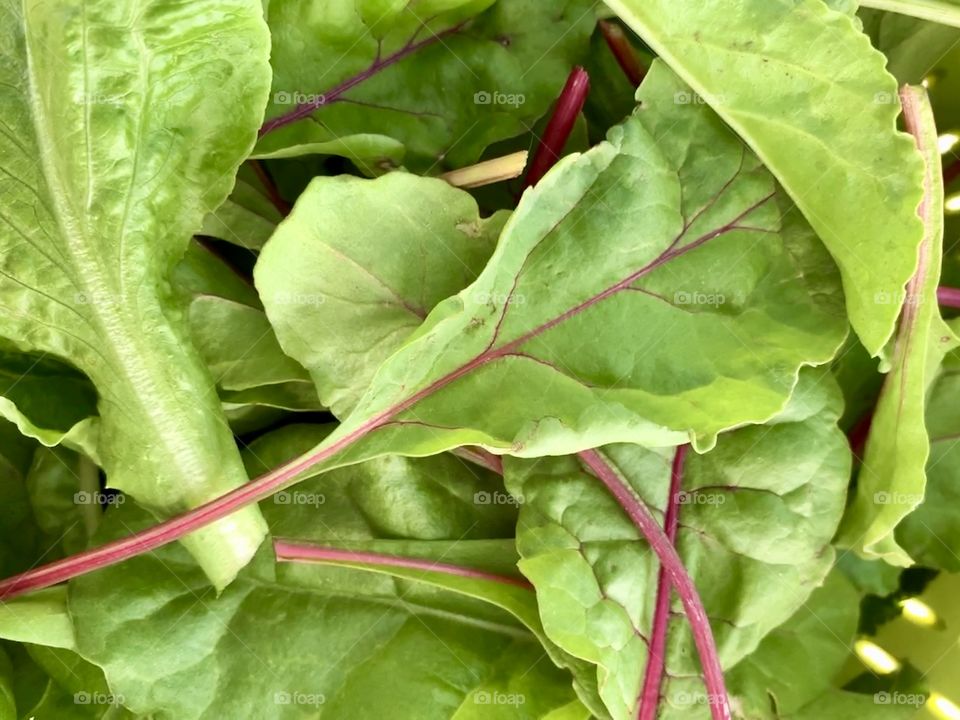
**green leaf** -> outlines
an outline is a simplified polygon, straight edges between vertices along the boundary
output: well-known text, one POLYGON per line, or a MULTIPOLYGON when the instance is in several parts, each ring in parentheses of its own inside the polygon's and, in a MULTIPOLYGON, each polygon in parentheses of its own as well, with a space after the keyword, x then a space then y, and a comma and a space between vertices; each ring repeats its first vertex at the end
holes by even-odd
MULTIPOLYGON (((690 438, 708 448, 717 433, 734 425, 764 421, 782 411, 802 366, 827 362, 842 340, 846 327, 836 308, 837 281, 829 258, 796 214, 782 221, 774 181, 708 107, 670 102, 682 84, 661 64, 648 76, 643 95, 646 109, 611 132, 609 141, 583 155, 566 158, 524 198, 504 230, 491 261, 472 285, 440 304, 414 334, 379 369, 362 401, 317 453, 333 453, 359 437, 366 438, 336 460, 349 463, 386 452, 421 455, 471 443, 521 456, 566 453, 622 440, 654 445, 680 444, 690 438), (696 338, 698 353, 690 353, 691 338, 696 338)), ((312 186, 264 249, 255 271, 255 282, 282 341, 288 338, 277 297, 288 291, 292 265, 316 275, 322 266, 303 257, 303 239, 325 223, 315 212, 323 187, 312 186)), ((355 248, 378 231, 376 218, 352 217, 355 248)), ((315 324, 303 322, 296 330, 306 339, 316 332, 315 324)), ((300 353, 287 345, 287 352, 314 368, 300 353)), ((327 300, 320 288, 317 305, 327 300)))
POLYGON ((960 6, 952 0, 859 0, 861 6, 906 15, 933 22, 960 28, 960 6))
MULTIPOLYGON (((302 564, 254 562, 217 598, 183 550, 173 546, 120 567, 80 578, 70 585, 70 607, 82 656, 103 667, 111 687, 135 712, 154 712, 159 719, 239 717, 254 707, 270 718, 292 718, 322 711, 324 718, 390 717, 395 718, 544 718, 575 701, 569 675, 553 668, 534 636, 512 616, 494 606, 428 584, 351 569, 302 564)), ((447 548, 448 558, 489 557, 494 542, 512 557, 510 543, 477 538, 476 519, 448 514, 448 507, 468 508, 473 495, 457 500, 456 494, 497 481, 481 470, 482 482, 454 457, 442 456, 423 460, 387 459, 334 472, 325 484, 298 488, 299 494, 262 505, 273 532, 340 543, 394 535, 383 547, 447 548), (437 538, 430 543, 401 540, 397 531, 405 529, 415 536, 437 538)), ((289 455, 290 428, 254 444, 249 456, 252 463, 289 455)), ((125 506, 114 514, 110 534, 121 535, 145 523, 125 506)), ((473 505, 481 514, 504 511, 473 505)), ((314 426, 293 434, 317 432, 314 426)))
POLYGON ((286 352, 309 369, 324 403, 340 417, 347 414, 365 392, 378 367, 421 325, 429 312, 440 302, 473 282, 491 256, 508 214, 500 213, 482 220, 472 196, 441 181, 396 172, 372 181, 343 176, 317 178, 310 186, 304 200, 273 243, 269 278, 261 274, 260 290, 279 340, 286 352))
POLYGON ((216 238, 253 250, 259 250, 274 231, 282 216, 277 208, 272 204, 263 187, 252 173, 244 166, 230 195, 214 212, 207 215, 204 219, 200 234, 216 238))
POLYGON ((65 586, 44 589, 28 596, 6 601, 0 614, 0 635, 3 639, 58 648, 71 649, 75 648, 72 622, 67 609, 67 595, 65 586))
MULTIPOLYGON (((687 0, 610 0, 609 5, 747 142, 784 187, 833 255, 842 275, 850 323, 871 355, 879 354, 893 334, 902 301, 902 290, 915 270, 923 230, 914 213, 921 200, 922 164, 908 137, 896 131, 897 100, 896 83, 884 68, 884 60, 847 16, 829 9, 821 0, 746 0, 733 5, 687 0), (884 293, 892 300, 880 305, 874 299, 884 293), (756 35, 759 27, 765 28, 762 39, 756 35)), ((678 101, 692 102, 694 95, 678 96, 678 101)))
MULTIPOLYGON (((222 389, 240 391, 258 387, 300 382, 310 384, 309 376, 302 366, 284 354, 270 325, 262 310, 214 296, 199 296, 190 305, 191 333, 195 343, 211 372, 217 385, 222 389)), ((321 407, 318 400, 315 407, 321 407)))
MULTIPOLYGON (((207 213, 218 207, 229 192, 235 170, 250 149, 268 90, 268 40, 259 3, 254 0, 207 0, 187 6, 176 2, 94 3, 53 7, 46 2, 5 0, 0 6, 0 96, 5 128, 0 140, 1 252, 5 259, 0 286, 0 333, 25 351, 50 353, 72 363, 91 378, 98 391, 101 424, 98 449, 111 486, 130 492, 160 517, 183 511, 244 483, 246 479, 206 369, 187 338, 187 330, 169 290, 169 274, 207 213)), ((184 540, 218 586, 225 585, 248 560, 263 537, 264 525, 254 508, 184 540)))
POLYGON ((884 704, 874 696, 858 694, 837 690, 833 690, 797 712, 788 716, 788 720, 846 720, 857 717, 868 717, 872 720, 908 720, 916 717, 918 711, 916 703, 884 704))
POLYGON ((868 10, 864 10, 859 14, 864 20, 865 31, 869 34, 875 46, 884 53, 888 60, 887 69, 902 83, 918 84, 928 76, 935 67, 956 44, 960 36, 958 29, 897 14, 868 10))
POLYGON ((907 87, 903 93, 907 123, 916 136, 918 147, 926 160, 925 199, 919 211, 924 222, 925 232, 918 269, 907 288, 903 301, 904 308, 893 348, 893 368, 887 376, 874 412, 853 502, 846 515, 839 542, 869 558, 881 558, 893 565, 911 565, 913 559, 896 543, 894 528, 922 502, 926 483, 925 469, 930 447, 924 421, 925 399, 945 353, 958 344, 958 340, 941 318, 937 302, 937 288, 940 275, 943 238, 943 184, 933 115, 925 91, 907 87))
POLYGON ((260 301, 251 283, 228 265, 207 246, 195 240, 189 244, 186 254, 174 269, 173 282, 175 289, 181 297, 184 306, 188 307, 196 296, 205 295, 212 295, 253 307, 261 307, 260 301))
MULTIPOLYGON (((679 494, 677 550, 697 585, 712 624, 722 665, 729 669, 755 649, 762 638, 796 612, 829 571, 833 554, 829 544, 842 513, 849 468, 845 439, 835 426, 840 410, 839 395, 829 374, 806 372, 787 411, 769 426, 748 428, 722 435, 712 453, 688 457, 679 494)), ((645 541, 598 480, 581 467, 575 457, 531 461, 505 459, 508 489, 522 501, 518 526, 520 568, 536 587, 545 633, 564 650, 595 665, 601 695, 613 719, 635 718, 653 628, 658 566, 645 541)), ((704 692, 689 630, 678 604, 667 626, 665 713, 682 717, 704 692)), ((659 515, 665 511, 670 493, 671 453, 622 444, 605 448, 605 453, 642 500, 659 515)))
POLYGON ((833 572, 788 621, 768 634, 754 652, 736 665, 727 677, 730 692, 736 699, 745 716, 756 720, 791 715, 827 693, 851 652, 857 628, 859 604, 859 595, 841 574, 833 572))
POLYGON ((46 355, 23 353, 5 343, 0 343, 0 415, 16 425, 20 432, 48 446, 60 444, 79 449, 95 457, 97 442, 97 394, 89 380, 70 366, 46 355))
POLYGON ((896 534, 897 541, 913 559, 924 566, 960 573, 960 518, 956 510, 960 501, 960 417, 957 400, 960 395, 960 354, 954 352, 930 393, 926 411, 926 426, 930 441, 930 452, 926 465, 926 484, 924 502, 897 527, 896 534))
POLYGON ((376 175, 402 164, 420 173, 472 165, 490 143, 527 133, 560 93, 566 73, 584 56, 593 27, 592 4, 587 0, 569 0, 548 4, 535 0, 466 0, 372 2, 330 1, 319 7, 308 0, 274 0, 268 16, 272 35, 273 92, 264 134, 256 147, 256 157, 289 157, 310 152, 348 156, 365 174, 376 175), (273 130, 270 123, 312 101, 323 106, 297 122, 273 130))
POLYGON ((6 654, 1 648, 0 650, 0 720, 17 720, 16 703, 14 694, 13 679, 13 669, 10 660, 6 654))

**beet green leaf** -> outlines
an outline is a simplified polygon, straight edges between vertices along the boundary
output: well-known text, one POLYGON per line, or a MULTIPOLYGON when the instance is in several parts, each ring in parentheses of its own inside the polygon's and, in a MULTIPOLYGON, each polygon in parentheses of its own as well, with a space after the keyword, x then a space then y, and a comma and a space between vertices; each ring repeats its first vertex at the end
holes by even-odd
MULTIPOLYGON (((739 430, 721 437, 714 451, 702 456, 688 455, 678 492, 670 499, 672 453, 625 445, 605 447, 605 455, 644 503, 662 516, 671 503, 677 516, 677 550, 697 585, 712 624, 722 665, 729 668, 753 651, 764 636, 791 616, 830 570, 833 554, 829 544, 840 518, 849 468, 844 438, 835 425, 840 405, 833 379, 818 370, 806 372, 785 414, 768 426, 739 430)), ((661 682, 666 712, 681 717, 697 703, 708 709, 692 642, 682 611, 656 613, 658 563, 631 522, 599 482, 573 457, 558 460, 505 460, 508 489, 523 500, 517 527, 521 569, 536 587, 545 631, 562 649, 595 665, 601 695, 613 718, 635 718, 648 666, 648 648, 665 639, 666 679, 661 682)))
MULTIPOLYGON (((385 452, 425 455, 467 443, 520 455, 563 454, 609 442, 630 441, 656 446, 682 443, 691 437, 702 447, 709 447, 719 431, 744 423, 764 421, 780 412, 794 387, 801 367, 825 362, 833 355, 844 334, 832 264, 798 214, 785 214, 774 180, 707 106, 674 104, 674 95, 685 87, 663 65, 657 65, 641 91, 642 109, 587 154, 566 158, 535 189, 528 191, 504 229, 492 259, 475 282, 434 309, 412 337, 380 367, 363 399, 319 452, 330 454, 363 437, 355 448, 337 457, 342 463, 385 452)), ((292 344, 291 336, 309 339, 306 347, 322 347, 325 331, 281 299, 291 294, 316 294, 318 304, 337 288, 311 279, 320 275, 324 250, 304 251, 305 238, 321 236, 337 214, 322 199, 326 181, 309 189, 262 252, 254 276, 268 314, 286 351, 316 374, 326 370, 292 344)), ((354 218, 354 246, 374 247, 388 235, 376 216, 354 218)), ((396 303, 384 288, 382 301, 396 303)))
POLYGON ((827 8, 821 0, 750 0, 733 4, 667 0, 610 0, 609 5, 694 89, 688 96, 679 96, 680 102, 706 101, 749 144, 783 186, 831 252, 842 274, 850 323, 871 355, 879 354, 893 334, 903 297, 902 292, 917 266, 917 250, 924 233, 915 212, 922 198, 922 164, 908 137, 896 131, 895 120, 899 106, 894 78, 885 71, 883 55, 872 48, 850 17, 827 8), (761 38, 753 31, 759 25, 766 29, 761 38))

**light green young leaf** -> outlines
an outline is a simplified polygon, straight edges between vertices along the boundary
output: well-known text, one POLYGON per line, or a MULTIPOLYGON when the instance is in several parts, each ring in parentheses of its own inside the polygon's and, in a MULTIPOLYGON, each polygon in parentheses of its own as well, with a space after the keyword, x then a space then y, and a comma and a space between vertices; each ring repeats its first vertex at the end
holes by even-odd
POLYGON ((960 29, 897 14, 865 9, 860 14, 864 21, 864 28, 875 46, 884 53, 888 60, 887 69, 902 83, 919 84, 960 40, 960 29))
POLYGON ((174 269, 173 278, 174 289, 180 295, 183 306, 187 307, 197 296, 211 295, 260 309, 261 305, 255 290, 250 282, 238 273, 206 246, 195 240, 190 243, 186 253, 174 269))
POLYGON ((922 164, 909 138, 895 129, 898 105, 895 79, 885 71, 884 60, 848 16, 827 8, 821 0, 747 0, 736 3, 706 3, 701 0, 609 0, 609 4, 697 93, 677 96, 677 102, 692 102, 698 94, 748 143, 785 188, 835 258, 842 276, 850 322, 872 356, 881 352, 893 333, 902 302, 902 290, 914 272, 923 231, 915 211, 922 198, 922 164), (876 302, 884 294, 887 303, 876 302))
POLYGON ((960 28, 960 5, 954 0, 859 0, 861 6, 894 13, 898 13, 928 21, 960 28))
POLYGON ((754 652, 734 667, 727 677, 729 691, 743 714, 752 720, 776 720, 782 716, 795 713, 827 693, 852 651, 859 614, 859 594, 839 572, 834 571, 787 622, 770 632, 754 652))
POLYGON ((30 595, 4 602, 0 611, 0 639, 36 644, 55 648, 74 649, 75 645, 72 622, 67 608, 67 590, 65 586, 44 589, 30 595))
POLYGON ((926 411, 926 427, 930 443, 930 452, 926 466, 926 485, 924 502, 896 528, 897 541, 913 559, 923 566, 960 573, 960 515, 956 512, 960 498, 960 402, 960 353, 954 351, 949 355, 942 371, 929 395, 926 411))
POLYGON ((926 397, 946 352, 959 342, 941 318, 937 301, 937 288, 940 275, 943 238, 943 185, 934 119, 925 90, 907 87, 902 94, 907 122, 926 161, 925 199, 919 210, 925 229, 918 270, 908 285, 903 304, 904 308, 893 350, 893 366, 886 378, 872 420, 853 502, 846 515, 839 542, 869 558, 880 558, 895 565, 910 565, 913 561, 894 539, 894 528, 922 502, 926 483, 925 467, 930 449, 924 418, 926 397))
POLYGON ((9 658, 2 648, 0 648, 0 720, 18 720, 13 683, 13 668, 9 658))
MULTIPOLYGON (((714 451, 702 456, 688 455, 676 506, 678 514, 677 550, 696 584, 711 622, 722 666, 731 668, 754 650, 763 638, 797 611, 831 568, 833 553, 829 545, 842 513, 850 462, 844 436, 835 426, 842 402, 831 376, 821 371, 807 371, 785 413, 768 426, 748 428, 722 435, 714 451)), ((583 469, 575 457, 530 461, 505 458, 508 489, 522 500, 517 532, 522 571, 536 586, 545 633, 564 650, 594 664, 601 696, 614 720, 634 719, 647 665, 654 624, 658 563, 632 523, 598 480, 583 469)), ((661 717, 689 718, 694 711, 710 716, 689 629, 677 601, 667 624, 666 669, 661 717)), ((672 451, 653 451, 630 445, 605 447, 605 454, 645 504, 660 516, 666 511, 670 487, 672 451)))
MULTIPOLYGON (((302 366, 282 352, 275 334, 262 310, 214 296, 199 296, 190 305, 191 335, 219 387, 225 390, 241 391, 259 387, 298 382, 310 385, 310 378, 302 366)), ((321 405, 317 399, 315 406, 319 409, 321 405)))
POLYGON ((38 441, 47 446, 53 446, 62 443, 96 458, 97 451, 97 393, 88 379, 69 365, 45 355, 22 353, 7 343, 0 343, 0 415, 16 425, 21 433, 38 441))
MULTIPOLYGON (((237 167, 251 147, 268 90, 268 36, 256 0, 201 0, 188 5, 170 1, 119 3, 100 1, 62 7, 42 0, 0 1, 0 101, 5 129, 0 141, 0 195, 3 199, 0 246, 4 260, 0 291, 0 333, 26 352, 47 352, 69 361, 91 378, 98 391, 101 425, 98 449, 111 486, 127 491, 160 516, 184 511, 247 481, 206 369, 188 340, 186 328, 170 292, 168 276, 207 213, 220 206, 230 190, 237 167)), ((224 586, 249 559, 264 536, 264 524, 253 507, 184 540, 216 585, 224 586)))
POLYGON ((489 259, 508 215, 502 212, 483 220, 472 196, 441 181, 397 172, 372 181, 345 176, 316 178, 293 218, 283 225, 283 249, 271 255, 270 275, 259 286, 270 313, 270 320, 285 351, 309 369, 323 401, 341 418, 353 409, 369 385, 377 369, 420 325, 437 304, 474 282, 489 259))
POLYGON ((386 3, 332 0, 319 6, 309 0, 274 0, 269 11, 274 75, 272 101, 267 110, 268 123, 254 153, 258 157, 287 157, 311 152, 348 156, 365 174, 378 175, 402 163, 418 172, 435 172, 473 164, 489 144, 528 132, 556 98, 571 67, 583 60, 595 22, 590 0, 564 0, 547 4, 539 0, 402 0, 386 3), (324 105, 297 122, 270 131, 270 122, 310 101, 324 105))
MULTIPOLYGON (((492 259, 476 282, 433 310, 423 325, 379 368, 366 395, 326 443, 342 446, 358 435, 366 438, 336 458, 341 464, 385 453, 420 455, 471 444, 523 456, 567 453, 618 440, 658 446, 679 444, 691 437, 707 448, 721 429, 766 420, 780 412, 794 387, 801 367, 827 362, 842 340, 846 325, 836 308, 837 282, 831 262, 798 215, 783 220, 774 181, 708 107, 672 103, 682 84, 661 64, 646 79, 643 110, 611 133, 609 141, 580 156, 568 157, 525 196, 504 230, 492 259)), ((320 265, 303 258, 303 241, 325 223, 314 209, 326 183, 311 187, 263 251, 255 271, 255 282, 283 343, 289 338, 276 298, 289 291, 292 265, 319 274, 320 265)), ((380 227, 374 219, 352 217, 357 247, 380 227)), ((314 324, 304 322, 296 331, 306 339, 316 332, 314 324)), ((313 364, 287 344, 286 350, 313 370, 313 364)))
POLYGON ((219 208, 205 217, 199 234, 220 239, 253 250, 259 250, 274 231, 283 216, 270 200, 256 176, 245 165, 238 176, 234 187, 230 195, 219 208))
MULTIPOLYGON (((430 584, 353 569, 289 563, 255 563, 217 598, 181 547, 171 548, 74 581, 69 594, 81 655, 103 667, 110 685, 134 711, 155 713, 158 720, 239 717, 253 713, 280 720, 302 717, 305 709, 335 720, 374 717, 420 720, 543 719, 575 702, 570 675, 554 668, 535 638, 514 616, 492 605, 430 584)), ((417 461, 393 457, 346 469, 262 504, 272 532, 333 544, 366 543, 376 537, 413 537, 421 541, 392 539, 377 548, 446 548, 450 560, 488 556, 492 546, 500 547, 508 564, 514 553, 508 540, 469 539, 499 527, 510 531, 513 507, 473 504, 476 488, 494 486, 498 479, 446 455, 417 461)), ((286 430, 255 443, 248 456, 252 464, 284 457, 317 427, 286 430)), ((110 531, 120 536, 144 522, 122 507, 110 531)), ((426 557, 436 557, 436 550, 424 550, 426 557)))

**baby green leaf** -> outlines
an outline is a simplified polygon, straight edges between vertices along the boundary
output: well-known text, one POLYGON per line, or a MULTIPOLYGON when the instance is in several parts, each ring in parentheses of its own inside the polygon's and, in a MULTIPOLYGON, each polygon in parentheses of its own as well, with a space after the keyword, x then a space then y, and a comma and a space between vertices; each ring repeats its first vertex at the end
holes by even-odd
POLYGON ((943 243, 943 187, 936 130, 929 102, 923 89, 907 87, 901 92, 907 123, 926 162, 925 197, 919 211, 925 230, 918 269, 907 287, 894 349, 893 368, 887 376, 872 419, 863 464, 859 474, 856 494, 846 516, 840 542, 868 557, 881 558, 892 564, 909 565, 913 561, 895 540, 893 529, 922 502, 926 483, 925 467, 930 447, 924 420, 926 396, 945 353, 959 343, 941 317, 937 302, 943 243))
MULTIPOLYGON (((749 428, 722 435, 715 450, 703 456, 689 455, 679 491, 672 501, 678 513, 677 551, 696 583, 712 625, 721 662, 728 669, 754 650, 765 635, 790 617, 825 576, 833 561, 829 544, 841 515, 850 462, 844 438, 835 425, 842 404, 832 378, 821 372, 807 372, 786 412, 769 426, 749 428)), ((599 689, 610 713, 615 719, 635 718, 653 632, 667 632, 664 707, 683 718, 695 703, 706 716, 706 702, 690 634, 679 607, 663 628, 653 630, 658 564, 645 542, 602 485, 573 458, 524 461, 506 458, 507 487, 522 501, 518 526, 520 568, 536 587, 545 633, 564 650, 595 665, 599 689)), ((605 447, 604 452, 647 506, 663 514, 668 506, 672 453, 626 445, 605 447)))
POLYGON ((270 311, 271 322, 285 351, 309 369, 322 399, 337 416, 345 416, 358 403, 378 368, 422 323, 434 306, 474 282, 491 255, 508 214, 502 212, 484 221, 472 196, 439 180, 393 172, 372 182, 347 176, 316 178, 278 242, 284 246, 270 255, 269 275, 261 274, 260 290, 270 311))
MULTIPOLYGON (((830 298, 837 290, 830 263, 798 218, 782 221, 774 180, 707 107, 675 104, 671 98, 684 86, 661 64, 646 79, 644 109, 610 134, 610 140, 583 155, 567 158, 525 197, 505 227, 492 259, 475 283, 439 305, 408 341, 380 367, 367 393, 328 444, 371 433, 344 461, 386 452, 424 454, 470 443, 522 455, 572 452, 608 442, 633 441, 651 445, 678 444, 691 436, 707 447, 717 432, 737 424, 763 421, 781 411, 802 365, 826 362, 843 338, 844 324, 830 298), (700 352, 689 353, 691 338, 698 339, 700 352)), ((316 372, 316 364, 289 346, 289 324, 304 318, 281 308, 277 298, 291 291, 291 278, 324 272, 318 260, 304 259, 304 238, 317 237, 336 216, 331 208, 320 214, 315 209, 329 182, 311 186, 264 249, 254 274, 259 292, 288 352, 316 372)), ((350 247, 360 247, 386 230, 376 217, 355 217, 350 247)), ((309 287, 326 303, 323 286, 305 280, 293 289, 306 293, 309 287)), ((316 332, 314 323, 301 322, 295 331, 306 339, 316 332)))
POLYGON ((922 163, 908 137, 895 129, 898 106, 895 79, 885 71, 885 61, 847 16, 827 8, 821 0, 749 0, 733 4, 683 0, 610 0, 609 4, 695 91, 678 97, 677 102, 707 102, 749 144, 784 187, 833 255, 841 272, 851 324, 872 356, 880 353, 893 333, 902 302, 902 290, 916 269, 918 249, 923 233, 915 211, 922 198, 922 163), (890 301, 878 304, 876 297, 886 294, 890 301), (762 26, 766 30, 760 38, 754 29, 762 26))
MULTIPOLYGON (((170 291, 168 276, 206 214, 219 206, 231 188, 235 170, 252 145, 268 89, 268 37, 256 0, 204 0, 186 5, 174 1, 53 5, 41 0, 0 2, 0 99, 4 128, 0 136, 0 253, 0 333, 26 351, 51 353, 74 364, 91 378, 98 391, 101 428, 98 448, 111 486, 130 492, 160 517, 185 510, 244 483, 246 478, 206 368, 187 338, 187 331, 170 291)), ((266 529, 254 508, 185 540, 217 586, 225 585, 252 556, 266 529)))
POLYGON ((402 164, 420 172, 462 167, 476 162, 489 144, 528 132, 555 99, 571 66, 586 52, 594 22, 590 0, 564 0, 548 4, 538 0, 455 0, 355 4, 352 0, 331 0, 320 6, 310 0, 272 0, 269 11, 274 76, 272 100, 256 153, 257 157, 288 157, 309 152, 348 156, 365 173, 374 175, 402 164))

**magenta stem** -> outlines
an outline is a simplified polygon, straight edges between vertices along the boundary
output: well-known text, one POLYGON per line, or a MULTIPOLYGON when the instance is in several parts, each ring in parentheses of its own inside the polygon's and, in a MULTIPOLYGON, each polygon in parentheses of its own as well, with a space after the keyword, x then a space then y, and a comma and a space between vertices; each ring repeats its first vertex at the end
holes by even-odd
POLYGON ((392 567, 423 571, 436 572, 464 578, 492 581, 517 586, 528 590, 533 588, 525 579, 496 574, 451 564, 365 551, 355 551, 317 545, 307 542, 274 539, 274 548, 277 560, 284 562, 311 562, 341 564, 358 564, 379 567, 392 567))
POLYGON ((708 617, 695 586, 688 574, 670 539, 653 517, 650 512, 608 462, 595 449, 578 453, 581 459, 605 485, 634 523, 659 559, 662 568, 682 601, 700 658, 708 697, 708 702, 713 720, 731 720, 731 712, 723 674, 708 617))
MULTIPOLYGON (((649 656, 640 697, 638 720, 656 720, 659 709, 662 688, 665 672, 665 650, 669 623, 672 588, 663 563, 658 572, 656 601, 649 646, 649 656)), ((671 479, 664 521, 664 531, 671 545, 675 545, 678 522, 679 499, 685 459, 688 446, 684 445, 678 447, 675 453, 671 470, 671 479)))
POLYGON ((281 196, 271 176, 260 160, 251 160, 250 164, 254 172, 257 176, 264 188, 270 201, 281 215, 285 217, 290 213, 291 207, 289 203, 281 196))
POLYGON ((960 309, 960 289, 942 286, 938 288, 937 293, 938 302, 942 307, 946 307, 960 309))
POLYGON ((600 20, 598 24, 605 41, 628 80, 636 89, 642 82, 646 73, 640 62, 636 52, 627 35, 621 27, 616 23, 604 20, 600 20))
POLYGON ((589 76, 583 68, 578 66, 572 70, 561 93, 533 159, 530 165, 524 186, 529 187, 536 184, 553 166, 560 158, 589 92, 589 76))
POLYGON ((451 372, 359 425, 330 445, 292 461, 220 497, 141 532, 0 581, 0 600, 52 585, 155 549, 215 522, 249 504, 265 499, 280 489, 296 482, 298 476, 322 463, 435 392, 487 364, 512 355, 526 343, 593 306, 629 288, 636 281, 671 261, 738 227, 738 223, 775 196, 771 193, 758 201, 722 227, 707 233, 683 246, 678 246, 690 226, 686 226, 668 247, 656 258, 612 285, 516 338, 497 347, 499 327, 511 306, 505 303, 493 339, 484 351, 451 372))
POLYGON ((409 42, 396 52, 385 57, 378 55, 367 69, 348 79, 326 92, 318 94, 315 100, 301 104, 289 112, 265 122, 258 133, 261 137, 279 128, 309 116, 319 108, 330 105, 342 99, 343 94, 374 76, 381 71, 426 47, 440 41, 443 37, 460 31, 466 23, 461 23, 438 33, 433 33, 428 37, 418 42, 409 42))

